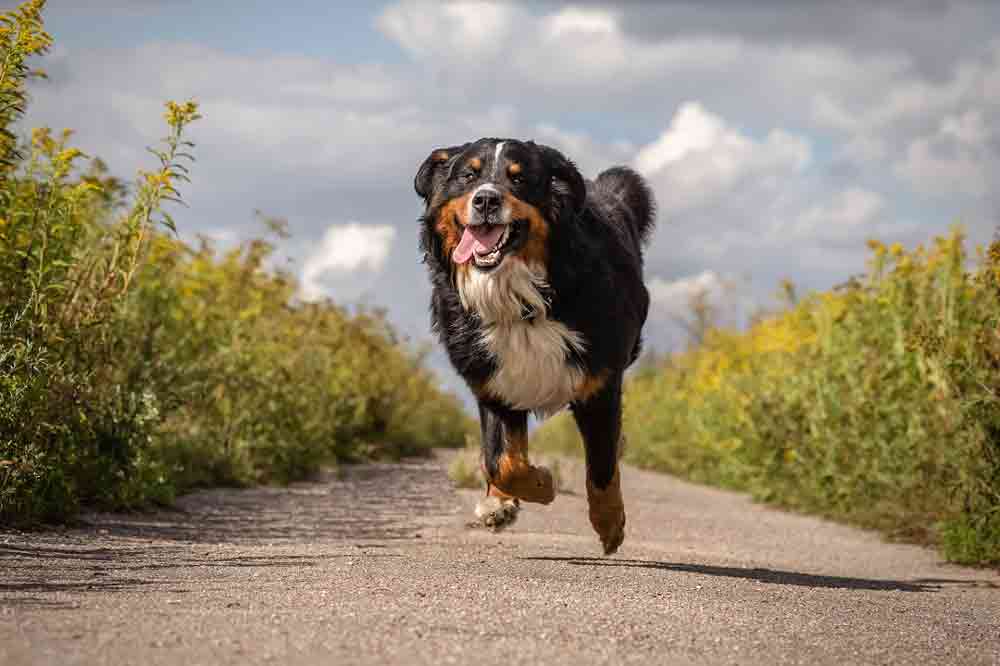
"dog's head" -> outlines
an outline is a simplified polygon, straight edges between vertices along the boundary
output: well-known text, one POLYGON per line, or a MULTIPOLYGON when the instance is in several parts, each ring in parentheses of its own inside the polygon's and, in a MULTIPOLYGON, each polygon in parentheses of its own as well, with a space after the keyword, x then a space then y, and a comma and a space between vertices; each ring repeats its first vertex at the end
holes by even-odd
POLYGON ((470 271, 489 273, 511 262, 521 261, 528 265, 545 265, 548 245, 554 225, 570 223, 583 206, 586 195, 584 180, 574 165, 555 149, 530 142, 485 138, 474 142, 433 151, 420 167, 414 181, 415 190, 426 202, 424 241, 427 251, 434 254, 439 262, 470 271))

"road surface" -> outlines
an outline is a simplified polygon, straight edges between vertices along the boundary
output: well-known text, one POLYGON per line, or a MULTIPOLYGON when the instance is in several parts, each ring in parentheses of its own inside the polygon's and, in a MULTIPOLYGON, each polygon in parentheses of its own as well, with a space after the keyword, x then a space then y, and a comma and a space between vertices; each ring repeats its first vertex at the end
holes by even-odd
POLYGON ((1000 664, 1000 574, 944 564, 932 550, 883 542, 878 535, 758 506, 741 496, 626 467, 623 484, 628 512, 627 539, 616 557, 604 558, 587 522, 581 470, 573 470, 575 494, 563 494, 549 507, 527 506, 511 531, 498 535, 467 526, 479 492, 453 491, 445 473, 447 455, 431 461, 363 466, 285 489, 215 490, 183 497, 177 510, 135 515, 87 515, 87 527, 43 533, 0 532, 0 664, 450 664, 863 664, 1000 664))

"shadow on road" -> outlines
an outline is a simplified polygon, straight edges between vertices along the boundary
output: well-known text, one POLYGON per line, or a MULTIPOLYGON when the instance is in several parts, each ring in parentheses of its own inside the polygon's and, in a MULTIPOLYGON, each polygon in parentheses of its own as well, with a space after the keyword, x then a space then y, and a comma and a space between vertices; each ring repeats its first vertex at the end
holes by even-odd
POLYGON ((878 591, 933 592, 945 586, 976 587, 997 587, 994 583, 987 581, 936 579, 918 579, 910 581, 883 580, 821 575, 761 568, 748 568, 638 560, 579 557, 562 557, 539 556, 520 558, 525 560, 554 561, 580 566, 625 567, 745 579, 770 584, 789 585, 814 588, 878 591))
POLYGON ((363 553, 365 559, 395 557, 400 555, 377 550, 385 545, 365 542, 418 538, 426 515, 439 515, 448 505, 448 496, 440 490, 451 487, 444 473, 434 461, 418 461, 345 467, 312 482, 276 487, 210 490, 183 496, 172 509, 128 514, 97 513, 84 516, 85 527, 32 533, 0 532, 0 599, 0 608, 11 605, 56 608, 76 607, 39 596, 45 594, 138 591, 163 591, 179 595, 189 591, 191 577, 208 586, 223 585, 240 571, 253 575, 260 569, 313 567, 333 558, 350 558, 363 553), (297 555, 288 553, 249 554, 241 549, 250 546, 313 544, 324 541, 356 547, 358 553, 297 555))
MULTIPOLYGON (((177 546, 172 547, 160 545, 147 548, 77 548, 31 545, 18 546, 0 545, 0 569, 10 574, 8 580, 0 580, 0 594, 10 593, 83 592, 135 590, 151 585, 171 585, 171 578, 144 579, 141 572, 162 570, 285 567, 309 567, 318 565, 320 559, 349 556, 329 555, 319 557, 288 554, 272 555, 216 555, 193 556, 188 549, 177 546)), ((187 590, 171 590, 182 594, 187 590)), ((0 595, 0 603, 8 600, 0 595)))
POLYGON ((440 514, 449 505, 440 488, 450 488, 450 483, 438 464, 424 459, 400 463, 347 466, 325 473, 314 481, 294 483, 286 487, 259 487, 248 489, 217 489, 197 492, 181 497, 173 508, 146 512, 88 514, 83 517, 86 527, 78 532, 87 532, 98 539, 102 536, 209 544, 272 544, 314 542, 318 540, 384 540, 413 538, 420 532, 423 516, 440 514))

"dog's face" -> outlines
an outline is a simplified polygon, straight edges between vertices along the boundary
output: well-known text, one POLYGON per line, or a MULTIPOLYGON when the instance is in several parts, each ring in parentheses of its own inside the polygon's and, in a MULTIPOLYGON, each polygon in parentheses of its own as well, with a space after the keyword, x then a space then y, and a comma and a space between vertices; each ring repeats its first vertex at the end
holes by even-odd
POLYGON ((416 192, 426 201, 425 223, 432 225, 439 242, 435 244, 440 260, 460 269, 489 273, 510 262, 521 261, 529 265, 544 265, 547 257, 547 244, 554 224, 566 223, 583 205, 586 194, 583 178, 571 162, 554 149, 531 142, 495 139, 481 139, 475 142, 433 151, 420 167, 414 182, 416 192))

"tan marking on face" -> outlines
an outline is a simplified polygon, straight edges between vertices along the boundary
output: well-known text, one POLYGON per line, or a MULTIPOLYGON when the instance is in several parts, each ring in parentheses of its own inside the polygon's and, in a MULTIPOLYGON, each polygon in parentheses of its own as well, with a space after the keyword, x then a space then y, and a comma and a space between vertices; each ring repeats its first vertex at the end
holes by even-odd
POLYGON ((452 253, 459 243, 463 228, 467 223, 465 217, 467 213, 469 194, 451 200, 441 207, 438 213, 435 228, 442 240, 445 255, 450 259, 452 253))
POLYGON ((482 160, 477 157, 470 160, 468 164, 470 168, 477 172, 481 170, 482 166, 482 160))
POLYGON ((536 262, 542 265, 546 265, 547 257, 547 250, 546 243, 549 233, 549 226, 543 215, 536 207, 521 200, 508 193, 504 193, 504 206, 509 208, 512 220, 526 220, 528 224, 528 239, 516 255, 529 263, 536 262))
POLYGON ((514 176, 518 175, 522 173, 522 167, 520 163, 513 162, 508 168, 508 173, 510 176, 514 176))
POLYGON ((446 151, 442 150, 434 153, 431 159, 435 162, 442 162, 446 161, 450 158, 450 154, 446 151))

